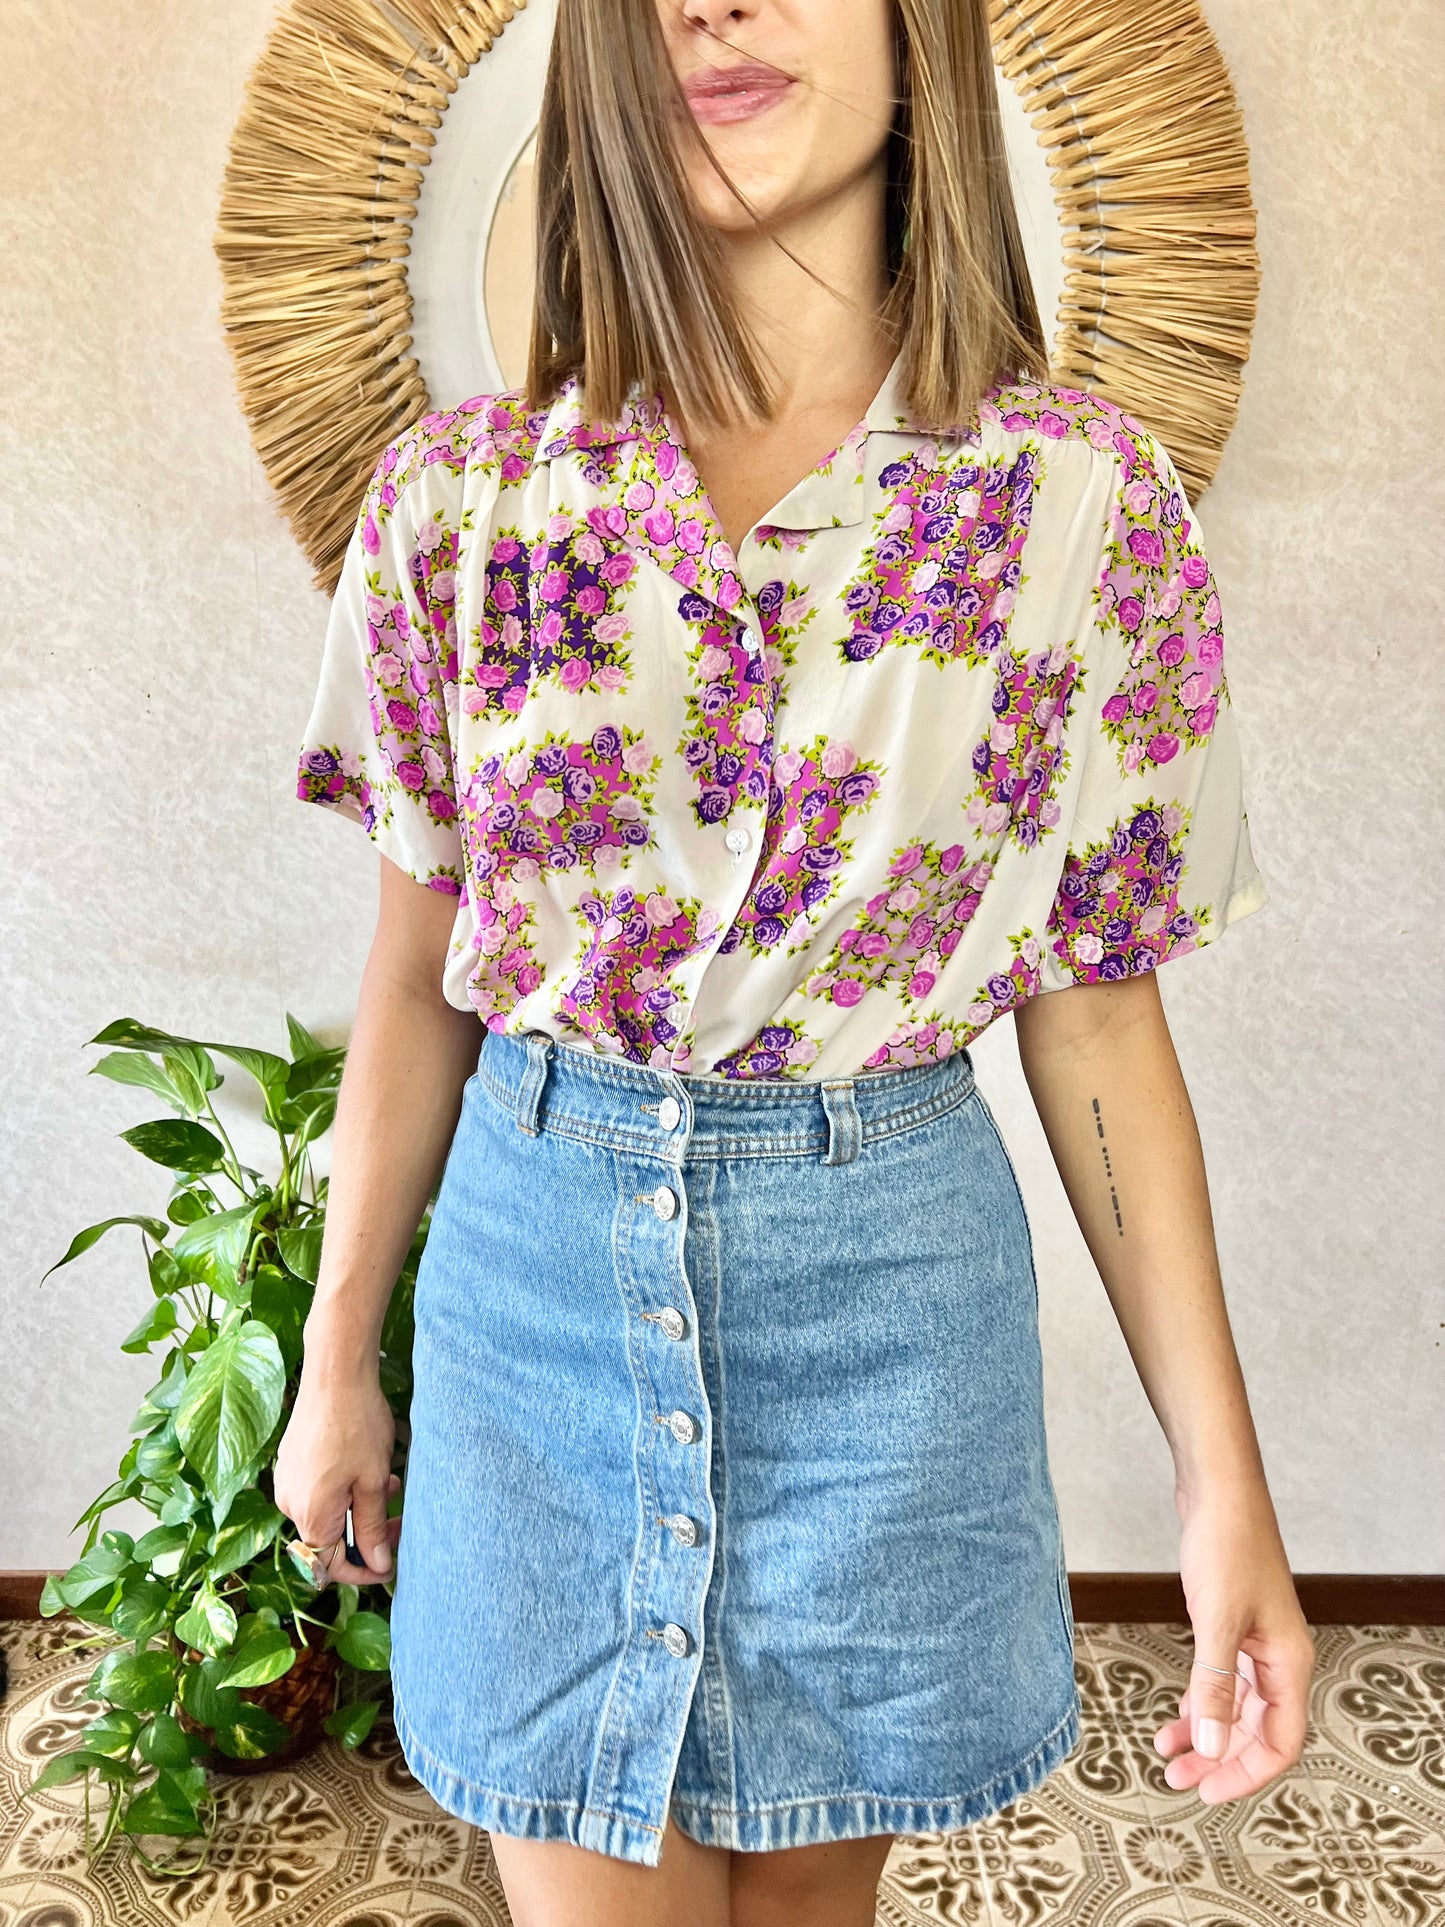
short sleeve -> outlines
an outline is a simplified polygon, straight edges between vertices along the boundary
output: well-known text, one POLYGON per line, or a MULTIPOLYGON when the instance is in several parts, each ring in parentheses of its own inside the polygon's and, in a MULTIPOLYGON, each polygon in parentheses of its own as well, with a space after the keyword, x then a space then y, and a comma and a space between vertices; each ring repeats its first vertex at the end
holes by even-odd
POLYGON ((1095 592, 1100 658, 1074 719, 1083 736, 1065 854, 1041 952, 1040 990, 1136 975, 1202 946, 1267 901, 1266 884, 1255 861, 1246 812, 1240 740, 1226 672, 1223 611, 1198 524, 1171 458, 1160 442, 1126 418, 1133 432, 1115 435, 1118 468, 1112 489, 1095 592))
POLYGON ((455 578, 459 491, 456 473, 426 460, 429 417, 424 417, 384 449, 364 493, 329 612, 318 684, 299 758, 297 796, 359 821, 378 849, 420 883, 456 897, 463 891, 463 864, 452 741, 457 680, 455 578))

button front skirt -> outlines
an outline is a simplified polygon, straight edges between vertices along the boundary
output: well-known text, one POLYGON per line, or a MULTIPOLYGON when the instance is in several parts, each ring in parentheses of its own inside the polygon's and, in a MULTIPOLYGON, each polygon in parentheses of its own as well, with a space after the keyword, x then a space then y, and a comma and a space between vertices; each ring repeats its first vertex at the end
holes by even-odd
POLYGON ((490 1032, 464 1099, 417 1286, 412 1425, 392 1620, 395 1723, 409 1767, 442 1807, 477 1825, 657 1865, 669 1811, 686 1833, 709 1845, 761 1851, 869 1834, 963 1828, 1032 1789, 1072 1750, 1080 1732, 1073 1621, 1044 1433, 1036 1290, 1028 1225, 1010 1159, 966 1058, 851 1080, 862 1125, 849 1153, 832 1163, 818 1091, 680 1077, 556 1045, 530 1129, 524 1041, 490 1032))

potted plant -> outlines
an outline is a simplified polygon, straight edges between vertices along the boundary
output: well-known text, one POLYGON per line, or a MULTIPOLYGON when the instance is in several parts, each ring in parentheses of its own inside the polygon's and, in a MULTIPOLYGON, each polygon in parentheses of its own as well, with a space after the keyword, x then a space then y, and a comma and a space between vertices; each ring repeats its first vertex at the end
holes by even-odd
MULTIPOLYGON (((135 1417, 117 1476, 75 1523, 89 1528, 81 1557, 42 1589, 41 1614, 68 1612, 97 1630, 77 1642, 105 1647, 87 1689, 103 1708, 69 1748, 53 1757, 26 1792, 84 1778, 86 1848, 93 1859, 119 1829, 155 1873, 187 1873, 204 1864, 215 1822, 211 1771, 275 1767, 329 1735, 353 1749, 372 1728, 389 1663, 389 1584, 364 1608, 356 1586, 314 1587, 308 1570, 285 1551, 289 1527, 272 1499, 272 1465, 300 1376, 304 1324, 316 1278, 328 1185, 313 1171, 311 1149, 331 1126, 345 1051, 324 1046, 288 1014, 289 1055, 172 1036, 124 1018, 90 1041, 110 1048, 91 1072, 156 1094, 172 1114, 121 1133, 143 1156, 174 1174, 165 1214, 113 1217, 79 1232, 52 1272, 77 1259, 116 1226, 138 1227, 152 1299, 121 1349, 157 1354, 161 1370, 135 1417), (216 1058, 238 1067, 259 1087, 264 1118, 277 1140, 273 1171, 265 1175, 242 1162, 212 1099, 223 1082, 216 1058), (156 1520, 141 1537, 100 1527, 104 1514, 123 1500, 137 1500, 156 1520), (138 1845, 145 1835, 200 1840, 200 1849, 159 1861, 138 1845), (91 1796, 107 1801, 94 1833, 91 1796)), ((398 1462, 403 1456, 411 1388, 412 1292, 429 1220, 422 1221, 392 1296, 382 1337, 381 1383, 398 1421, 398 1462)))

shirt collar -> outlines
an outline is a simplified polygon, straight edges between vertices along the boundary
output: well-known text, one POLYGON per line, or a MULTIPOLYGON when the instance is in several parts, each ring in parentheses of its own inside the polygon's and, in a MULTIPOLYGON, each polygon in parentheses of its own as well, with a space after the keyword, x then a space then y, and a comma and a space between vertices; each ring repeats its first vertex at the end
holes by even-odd
MULTIPOLYGON (((862 419, 826 461, 802 478, 776 505, 770 526, 801 531, 862 522, 866 512, 864 467, 867 441, 874 436, 948 436, 962 432, 957 428, 942 428, 910 411, 903 390, 903 355, 900 349, 862 419)), ((687 460, 685 445, 663 409, 659 392, 645 393, 635 384, 616 418, 590 417, 582 404, 577 376, 569 376, 545 416, 535 457, 545 462, 577 453, 599 453, 610 468, 610 453, 624 442, 636 442, 645 459, 666 444, 673 463, 687 460)))

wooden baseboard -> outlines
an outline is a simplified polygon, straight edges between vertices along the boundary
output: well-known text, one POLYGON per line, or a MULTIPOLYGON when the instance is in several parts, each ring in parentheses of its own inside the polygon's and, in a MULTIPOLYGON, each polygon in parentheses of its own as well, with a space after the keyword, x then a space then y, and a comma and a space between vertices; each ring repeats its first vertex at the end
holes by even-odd
MULTIPOLYGON (((1445 1575, 1324 1574, 1296 1574, 1295 1589, 1310 1624, 1354 1624, 1445 1625, 1445 1575)), ((1076 1620, 1081 1623, 1117 1622, 1188 1622, 1183 1593, 1176 1573, 1070 1573, 1070 1592, 1076 1620)), ((45 1571, 0 1571, 0 1620, 37 1619, 45 1571)))

